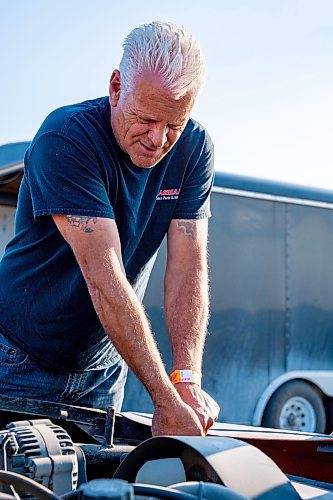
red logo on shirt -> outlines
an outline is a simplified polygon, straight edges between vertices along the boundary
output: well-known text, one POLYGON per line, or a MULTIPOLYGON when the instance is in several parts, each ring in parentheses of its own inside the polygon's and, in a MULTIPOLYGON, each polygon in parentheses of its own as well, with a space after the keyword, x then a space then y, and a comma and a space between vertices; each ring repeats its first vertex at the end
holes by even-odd
POLYGON ((181 189, 164 189, 160 190, 157 196, 157 201, 171 200, 175 200, 178 199, 181 189))

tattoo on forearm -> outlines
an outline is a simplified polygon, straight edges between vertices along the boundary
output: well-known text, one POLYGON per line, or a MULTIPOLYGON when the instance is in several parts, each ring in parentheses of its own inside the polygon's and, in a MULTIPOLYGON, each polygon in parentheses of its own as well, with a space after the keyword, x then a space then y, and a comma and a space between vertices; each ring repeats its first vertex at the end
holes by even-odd
POLYGON ((66 215, 66 218, 68 222, 71 226, 81 228, 81 230, 87 233, 91 233, 95 230, 90 226, 97 223, 97 217, 81 216, 66 215))
POLYGON ((186 220, 178 220, 177 223, 177 230, 182 231, 185 235, 190 237, 191 239, 196 240, 197 238, 197 226, 195 222, 194 221, 186 220))

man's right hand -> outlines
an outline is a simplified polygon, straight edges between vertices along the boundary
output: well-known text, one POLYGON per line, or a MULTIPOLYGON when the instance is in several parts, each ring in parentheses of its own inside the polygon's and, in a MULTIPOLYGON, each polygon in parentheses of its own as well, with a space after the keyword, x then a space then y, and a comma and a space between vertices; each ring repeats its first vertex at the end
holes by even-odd
POLYGON ((204 436, 205 433, 198 417, 192 408, 184 402, 178 400, 172 404, 155 405, 155 410, 152 423, 152 432, 153 436, 166 435, 177 435, 204 436))

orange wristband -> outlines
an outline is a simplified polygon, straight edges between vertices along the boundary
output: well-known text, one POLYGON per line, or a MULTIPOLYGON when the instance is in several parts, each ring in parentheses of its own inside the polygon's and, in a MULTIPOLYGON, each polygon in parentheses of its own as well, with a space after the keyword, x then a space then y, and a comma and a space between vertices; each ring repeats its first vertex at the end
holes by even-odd
POLYGON ((185 383, 194 383, 200 386, 201 386, 201 374, 193 370, 185 369, 187 370, 177 370, 173 371, 170 375, 170 379, 172 383, 172 384, 185 383))

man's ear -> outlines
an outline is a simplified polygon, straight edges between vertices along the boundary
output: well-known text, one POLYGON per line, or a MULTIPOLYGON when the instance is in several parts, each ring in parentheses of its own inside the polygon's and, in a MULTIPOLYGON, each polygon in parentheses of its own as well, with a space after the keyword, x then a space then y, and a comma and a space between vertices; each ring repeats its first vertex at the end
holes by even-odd
POLYGON ((109 96, 110 105, 114 107, 116 107, 120 96, 120 89, 121 85, 120 81, 121 79, 119 70, 114 70, 112 73, 110 80, 109 89, 109 96))

